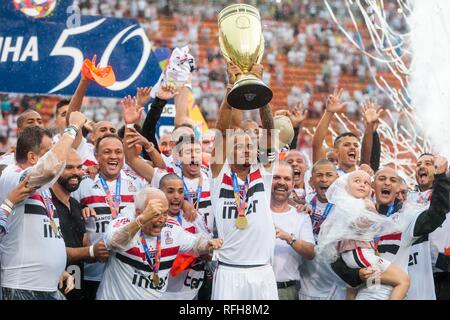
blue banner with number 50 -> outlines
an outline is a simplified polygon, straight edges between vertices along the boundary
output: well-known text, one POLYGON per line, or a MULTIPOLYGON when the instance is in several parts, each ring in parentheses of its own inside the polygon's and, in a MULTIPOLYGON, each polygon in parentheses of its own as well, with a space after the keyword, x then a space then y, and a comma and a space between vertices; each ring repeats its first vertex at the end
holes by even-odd
MULTIPOLYGON (((34 11, 27 11, 12 0, 2 0, 0 6, 0 92, 8 92, 49 95, 73 95, 80 78, 80 71, 85 58, 91 58, 96 54, 98 64, 113 66, 117 82, 106 89, 94 83, 88 89, 87 96, 121 98, 127 95, 134 95, 137 87, 154 85, 161 74, 160 62, 155 54, 154 50, 143 29, 135 19, 122 19, 97 16, 81 16, 78 9, 70 4, 73 1, 63 0, 46 1, 50 3, 57 2, 54 11, 43 17, 33 17, 34 11)), ((40 6, 41 16, 45 14, 40 6)))

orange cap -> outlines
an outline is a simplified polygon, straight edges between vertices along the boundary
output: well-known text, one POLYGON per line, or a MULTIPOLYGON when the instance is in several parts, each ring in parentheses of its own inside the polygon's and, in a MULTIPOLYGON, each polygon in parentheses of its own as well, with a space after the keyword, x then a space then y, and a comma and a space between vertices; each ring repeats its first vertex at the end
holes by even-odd
POLYGON ((98 84, 104 87, 110 86, 114 84, 116 80, 114 72, 111 66, 101 67, 95 65, 96 60, 96 56, 91 60, 85 58, 82 69, 82 72, 85 77, 91 80, 95 80, 98 84))

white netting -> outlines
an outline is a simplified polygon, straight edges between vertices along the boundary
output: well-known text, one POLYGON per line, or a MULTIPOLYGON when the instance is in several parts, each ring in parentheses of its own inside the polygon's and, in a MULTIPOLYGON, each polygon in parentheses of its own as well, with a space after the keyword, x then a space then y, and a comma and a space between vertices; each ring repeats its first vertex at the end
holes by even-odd
POLYGON ((338 257, 337 245, 339 241, 348 240, 353 240, 370 242, 379 236, 401 232, 406 228, 406 219, 399 219, 400 214, 395 214, 389 217, 384 216, 369 210, 364 199, 358 199, 354 197, 347 191, 348 175, 344 175, 337 179, 328 189, 326 195, 329 202, 335 205, 322 225, 319 234, 316 249, 317 258, 324 261, 329 262, 335 261, 338 257))

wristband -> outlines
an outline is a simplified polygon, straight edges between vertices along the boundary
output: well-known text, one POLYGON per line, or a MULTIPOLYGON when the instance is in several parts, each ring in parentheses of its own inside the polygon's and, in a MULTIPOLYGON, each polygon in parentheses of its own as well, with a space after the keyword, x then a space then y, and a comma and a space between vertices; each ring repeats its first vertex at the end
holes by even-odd
POLYGON ((12 209, 5 204, 3 203, 0 207, 3 211, 5 211, 8 215, 11 214, 12 210, 12 209))
POLYGON ((16 206, 7 198, 4 200, 4 204, 5 204, 12 209, 16 206))
POLYGON ((89 248, 89 255, 91 258, 95 258, 94 250, 94 246, 92 244, 89 248))
POLYGON ((79 132, 80 128, 78 125, 74 124, 71 124, 67 127, 70 127, 74 129, 77 133, 79 132))
POLYGON ((76 129, 75 129, 71 126, 67 127, 64 131, 64 134, 66 134, 72 138, 74 140, 76 137, 77 133, 76 129))

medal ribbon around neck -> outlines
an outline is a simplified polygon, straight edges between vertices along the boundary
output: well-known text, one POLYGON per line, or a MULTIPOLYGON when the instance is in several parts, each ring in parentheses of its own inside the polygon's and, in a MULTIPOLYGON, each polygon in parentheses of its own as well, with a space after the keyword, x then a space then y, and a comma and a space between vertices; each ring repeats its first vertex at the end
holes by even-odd
POLYGON ((105 179, 102 175, 99 175, 100 180, 102 185, 102 187, 106 195, 106 204, 110 207, 111 211, 112 219, 115 219, 120 210, 121 194, 120 195, 121 187, 121 179, 120 174, 116 181, 116 188, 115 192, 114 199, 113 198, 110 190, 105 179))
POLYGON ((145 239, 143 231, 141 229, 140 236, 140 240, 144 249, 147 261, 152 269, 154 276, 158 274, 159 269, 160 265, 161 249, 161 236, 159 235, 157 236, 156 245, 156 253, 153 259, 152 257, 149 248, 145 239))
POLYGON ((47 210, 47 217, 48 217, 50 221, 51 227, 55 235, 59 235, 59 232, 57 228, 56 224, 54 220, 54 213, 56 208, 55 208, 52 200, 50 195, 49 195, 47 191, 42 191, 40 194, 44 201, 43 201, 45 206, 47 210))
POLYGON ((243 192, 242 197, 242 202, 241 199, 241 194, 239 188, 239 186, 236 173, 232 172, 232 180, 234 195, 238 212, 238 217, 246 217, 246 211, 245 213, 246 205, 247 195, 249 187, 248 176, 246 178, 244 184, 243 192))

